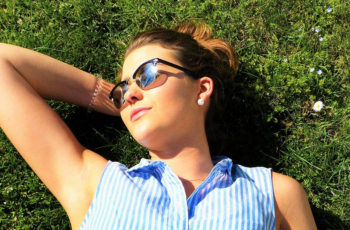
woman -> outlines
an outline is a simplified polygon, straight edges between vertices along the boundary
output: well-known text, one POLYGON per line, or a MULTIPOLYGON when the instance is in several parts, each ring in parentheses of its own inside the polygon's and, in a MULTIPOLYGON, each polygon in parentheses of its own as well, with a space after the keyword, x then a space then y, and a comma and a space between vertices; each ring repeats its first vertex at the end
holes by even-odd
POLYGON ((0 105, 0 125, 26 161, 64 207, 74 229, 316 229, 307 199, 302 188, 295 180, 264 168, 248 168, 234 164, 226 157, 212 159, 207 141, 206 126, 215 115, 220 97, 220 87, 226 79, 234 77, 239 66, 235 51, 225 42, 211 38, 211 30, 205 25, 196 25, 189 23, 172 30, 156 29, 139 34, 127 49, 124 63, 119 75, 121 81, 116 86, 54 59, 32 51, 4 44, 0 44, 0 90, 2 94, 0 105), (142 145, 149 149, 151 160, 143 160, 137 165, 130 169, 116 162, 111 162, 80 145, 64 123, 45 102, 43 98, 63 101, 86 107, 105 114, 120 115, 131 134, 142 145))

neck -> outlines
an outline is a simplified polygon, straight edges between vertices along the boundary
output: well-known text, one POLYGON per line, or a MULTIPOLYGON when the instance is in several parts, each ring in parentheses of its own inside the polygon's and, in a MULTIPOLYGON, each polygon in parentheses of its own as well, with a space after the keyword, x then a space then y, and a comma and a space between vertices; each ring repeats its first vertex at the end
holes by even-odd
POLYGON ((208 147, 204 149, 194 148, 186 148, 181 151, 167 154, 165 156, 157 152, 150 152, 151 156, 151 160, 159 160, 165 162, 178 177, 181 181, 184 187, 187 199, 194 191, 207 177, 214 166, 209 152, 209 148, 208 147))
POLYGON ((155 151, 150 150, 151 160, 159 160, 165 162, 171 169, 180 179, 183 183, 194 182, 203 182, 209 174, 213 166, 212 160, 210 154, 208 145, 207 144, 196 146, 192 146, 180 149, 176 149, 172 148, 172 151, 163 152, 155 151))
POLYGON ((157 160, 162 161, 167 164, 170 168, 179 178, 182 182, 186 192, 187 197, 206 179, 214 166, 211 157, 207 140, 205 133, 204 126, 199 125, 191 125, 198 128, 195 129, 179 130, 177 134, 171 133, 162 137, 160 142, 153 141, 152 143, 157 143, 152 146, 156 148, 149 148, 149 152, 152 160, 156 161, 157 160))

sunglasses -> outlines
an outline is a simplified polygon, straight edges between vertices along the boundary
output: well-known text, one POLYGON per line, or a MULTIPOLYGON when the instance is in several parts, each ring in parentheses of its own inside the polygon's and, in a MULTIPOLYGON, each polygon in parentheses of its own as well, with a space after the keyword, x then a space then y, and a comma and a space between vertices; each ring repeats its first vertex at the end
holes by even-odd
POLYGON ((112 90, 109 95, 109 99, 112 101, 116 108, 122 110, 127 106, 126 101, 124 97, 129 88, 134 81, 140 89, 145 90, 154 88, 162 85, 167 79, 167 75, 163 73, 161 74, 158 69, 157 64, 160 63, 167 65, 180 70, 191 76, 197 78, 195 73, 183 67, 177 65, 158 58, 154 58, 145 62, 138 67, 134 73, 128 80, 119 82, 112 90))

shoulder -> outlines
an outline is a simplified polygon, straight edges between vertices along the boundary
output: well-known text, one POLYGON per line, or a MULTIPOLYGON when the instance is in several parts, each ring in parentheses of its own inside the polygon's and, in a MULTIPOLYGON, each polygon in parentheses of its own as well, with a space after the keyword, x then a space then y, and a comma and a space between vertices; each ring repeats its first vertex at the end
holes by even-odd
POLYGON ((89 208, 92 201, 97 188, 101 177, 108 162, 106 159, 96 153, 89 150, 85 150, 82 155, 84 162, 81 171, 70 177, 79 179, 79 183, 75 182, 73 186, 68 187, 64 193, 62 192, 61 198, 60 202, 66 211, 71 223, 72 229, 78 229, 82 222, 89 208))
POLYGON ((259 167, 247 167, 240 165, 233 165, 232 170, 232 174, 234 179, 242 179, 248 182, 249 181, 252 185, 256 187, 262 192, 268 194, 272 194, 273 190, 272 189, 272 181, 271 174, 272 170, 271 168, 259 167))
POLYGON ((277 173, 272 172, 272 177, 273 187, 275 203, 276 225, 276 229, 316 229, 316 227, 310 207, 305 193, 303 188, 297 181, 290 177, 277 173))
POLYGON ((128 168, 126 166, 118 162, 109 161, 98 155, 100 161, 97 157, 86 160, 88 162, 84 167, 85 172, 81 174, 83 175, 80 180, 85 181, 85 188, 81 188, 80 192, 73 191, 70 195, 70 204, 65 206, 65 208, 71 221, 72 229, 83 229, 86 224, 91 221, 91 217, 95 211, 92 207, 102 206, 109 202, 110 197, 106 194, 119 188, 115 182, 125 179, 125 172, 128 168))

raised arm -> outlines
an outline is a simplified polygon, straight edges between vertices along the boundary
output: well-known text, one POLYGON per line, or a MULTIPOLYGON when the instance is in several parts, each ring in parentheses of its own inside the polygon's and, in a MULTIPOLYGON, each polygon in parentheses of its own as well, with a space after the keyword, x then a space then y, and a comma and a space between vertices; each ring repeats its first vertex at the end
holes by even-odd
MULTIPOLYGON (((90 74, 47 56, 30 50, 15 46, 0 43, 0 60, 2 65, 8 65, 3 68, 11 67, 43 98, 63 101, 85 107, 89 105, 97 82, 97 78, 90 74)), ((119 115, 119 111, 108 101, 108 94, 113 85, 102 80, 102 86, 103 86, 99 92, 100 96, 96 98, 98 102, 94 108, 94 110, 111 115, 119 115)), ((4 69, 1 72, 2 78, 4 78, 4 69)))
MULTIPOLYGON (((59 61, 33 51, 5 44, 0 44, 0 90, 1 94, 0 105, 0 126, 23 157, 39 177, 57 198, 66 210, 74 228, 79 226, 90 204, 100 176, 107 161, 98 155, 80 145, 65 124, 43 99, 53 99, 68 102, 87 107, 91 101, 96 85, 97 79, 92 75, 59 61)), ((95 100, 94 110, 113 115, 120 115, 108 100, 108 93, 113 85, 101 80, 101 87, 95 100)))

